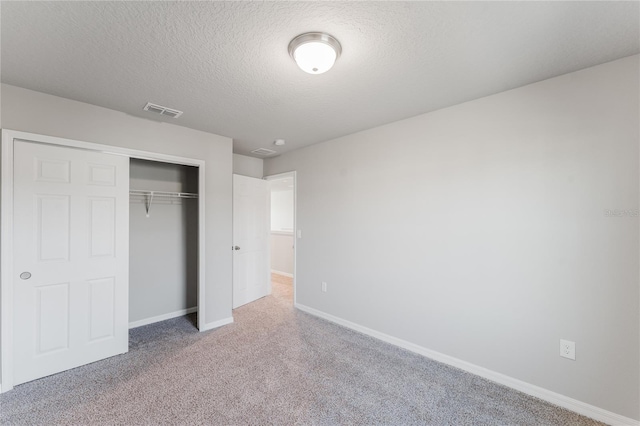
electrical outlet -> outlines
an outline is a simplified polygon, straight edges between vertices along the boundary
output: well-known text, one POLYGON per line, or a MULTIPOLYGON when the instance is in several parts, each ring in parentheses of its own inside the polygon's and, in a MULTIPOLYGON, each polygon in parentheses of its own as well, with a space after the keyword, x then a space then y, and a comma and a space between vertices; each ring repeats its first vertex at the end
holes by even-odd
POLYGON ((560 342, 560 356, 568 359, 575 360, 575 342, 561 339, 560 342))
POLYGON ((322 292, 327 292, 327 284, 326 282, 322 282, 321 284, 321 288, 322 292))

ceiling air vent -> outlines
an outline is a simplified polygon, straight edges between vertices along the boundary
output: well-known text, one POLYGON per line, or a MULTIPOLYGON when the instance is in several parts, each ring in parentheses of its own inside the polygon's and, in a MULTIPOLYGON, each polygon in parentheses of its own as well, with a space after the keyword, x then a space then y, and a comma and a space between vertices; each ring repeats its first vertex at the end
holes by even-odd
POLYGON ((157 113, 166 116, 173 118, 177 118, 184 113, 178 110, 172 109, 159 105, 148 102, 143 109, 146 111, 157 113))
POLYGON ((264 148, 260 148, 253 150, 250 152, 259 155, 265 155, 263 156, 269 155, 276 154, 276 151, 264 148))

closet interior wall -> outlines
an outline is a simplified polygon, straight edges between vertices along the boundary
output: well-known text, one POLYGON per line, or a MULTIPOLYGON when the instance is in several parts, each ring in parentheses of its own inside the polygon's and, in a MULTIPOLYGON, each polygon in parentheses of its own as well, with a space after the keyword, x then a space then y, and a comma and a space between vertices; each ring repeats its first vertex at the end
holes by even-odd
MULTIPOLYGON (((130 200, 130 287, 129 320, 132 327, 195 311, 197 306, 198 199, 187 199, 175 197, 153 197, 148 214, 144 197, 131 195, 130 200)), ((130 190, 141 190, 192 193, 198 193, 198 168, 146 160, 130 159, 130 190)))

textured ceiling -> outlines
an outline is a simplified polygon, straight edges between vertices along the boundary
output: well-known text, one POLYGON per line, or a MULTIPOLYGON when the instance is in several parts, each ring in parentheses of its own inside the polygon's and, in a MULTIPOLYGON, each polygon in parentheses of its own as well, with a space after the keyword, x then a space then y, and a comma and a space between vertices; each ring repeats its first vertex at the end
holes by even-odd
POLYGON ((1 7, 2 82, 122 111, 136 116, 165 121, 234 138, 234 152, 244 154, 261 146, 281 152, 297 148, 638 53, 640 2, 127 2, 2 2, 1 7), (326 31, 340 40, 344 52, 333 69, 321 76, 302 73, 288 55, 287 46, 292 37, 307 31, 326 31), (149 101, 184 111, 184 115, 175 120, 153 115, 141 109, 149 101), (277 148, 271 144, 275 138, 286 138, 287 146, 277 148))

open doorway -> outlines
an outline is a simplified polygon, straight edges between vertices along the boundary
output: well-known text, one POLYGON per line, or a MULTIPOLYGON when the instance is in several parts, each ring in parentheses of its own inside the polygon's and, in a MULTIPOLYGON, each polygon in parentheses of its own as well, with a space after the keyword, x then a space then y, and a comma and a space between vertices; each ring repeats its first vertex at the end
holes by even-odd
POLYGON ((289 300, 291 304, 295 304, 295 288, 296 220, 296 176, 295 171, 266 177, 270 183, 271 199, 270 258, 272 293, 274 296, 289 300))

